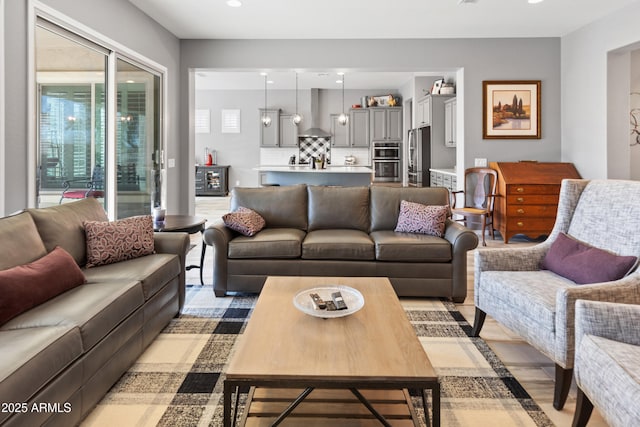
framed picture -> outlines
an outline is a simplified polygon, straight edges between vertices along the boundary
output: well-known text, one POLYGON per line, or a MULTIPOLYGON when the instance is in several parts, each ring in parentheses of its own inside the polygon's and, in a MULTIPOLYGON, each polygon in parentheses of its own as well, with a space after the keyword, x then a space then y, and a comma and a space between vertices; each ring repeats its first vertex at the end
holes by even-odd
POLYGON ((440 94, 440 90, 442 86, 444 83, 444 79, 440 79, 435 81, 434 82, 431 90, 431 94, 440 94))
POLYGON ((541 139, 541 80, 533 81, 483 81, 483 139, 541 139))

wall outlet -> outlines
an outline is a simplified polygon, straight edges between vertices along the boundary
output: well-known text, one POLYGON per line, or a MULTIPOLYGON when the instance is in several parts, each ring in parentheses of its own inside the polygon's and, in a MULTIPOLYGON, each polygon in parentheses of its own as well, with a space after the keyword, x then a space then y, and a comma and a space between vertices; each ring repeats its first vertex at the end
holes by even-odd
POLYGON ((475 163, 474 162, 475 167, 487 167, 487 159, 485 158, 476 158, 474 159, 475 163))
POLYGON ((235 186, 240 186, 240 181, 238 180, 236 180, 235 186))
POLYGON ((174 168, 175 166, 175 159, 173 158, 169 158, 168 161, 168 167, 170 168, 174 168))

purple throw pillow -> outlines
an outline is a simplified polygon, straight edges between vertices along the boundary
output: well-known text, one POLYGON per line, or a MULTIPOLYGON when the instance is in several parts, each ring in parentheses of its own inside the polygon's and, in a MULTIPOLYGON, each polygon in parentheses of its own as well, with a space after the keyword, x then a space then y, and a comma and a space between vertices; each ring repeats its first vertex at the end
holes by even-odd
POLYGON ((401 200, 400 211, 395 231, 402 232, 425 234, 439 237, 443 237, 447 218, 449 210, 449 206, 427 205, 401 200))
POLYGON ((250 209, 241 206, 237 208, 237 210, 233 212, 225 214, 222 218, 225 226, 249 237, 254 235, 264 228, 266 224, 264 219, 256 212, 250 209))
POLYGON ((564 233, 560 233, 549 249, 545 257, 540 264, 541 269, 549 270, 578 284, 586 284, 615 281, 624 277, 634 268, 638 260, 637 256, 621 256, 590 246, 571 237, 564 233))

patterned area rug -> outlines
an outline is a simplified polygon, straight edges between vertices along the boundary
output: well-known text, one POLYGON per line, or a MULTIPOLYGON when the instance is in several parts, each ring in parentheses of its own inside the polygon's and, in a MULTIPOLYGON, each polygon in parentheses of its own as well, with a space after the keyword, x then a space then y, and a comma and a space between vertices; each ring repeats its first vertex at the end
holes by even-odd
MULTIPOLYGON (((238 296, 214 299, 210 286, 188 286, 184 314, 172 322, 104 398, 93 413, 84 422, 85 426, 107 425, 132 426, 222 426, 222 393, 225 367, 237 338, 243 331, 256 301, 257 296, 238 296)), ((438 300, 402 300, 403 306, 441 380, 442 426, 552 426, 554 425, 481 338, 468 338, 471 327, 452 303, 438 300)), ((417 411, 422 412, 420 400, 414 399, 417 411)))

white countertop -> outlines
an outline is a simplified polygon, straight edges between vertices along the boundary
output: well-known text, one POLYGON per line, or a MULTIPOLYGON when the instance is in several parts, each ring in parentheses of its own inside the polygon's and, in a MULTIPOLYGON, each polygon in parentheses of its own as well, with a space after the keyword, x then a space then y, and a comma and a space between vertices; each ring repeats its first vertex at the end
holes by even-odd
POLYGON ((279 166, 262 165, 252 169, 261 172, 287 172, 310 173, 330 173, 367 174, 372 174, 372 168, 368 166, 329 166, 325 169, 313 169, 306 165, 293 165, 279 166))
POLYGON ((429 170, 433 172, 437 172, 450 175, 456 175, 456 170, 452 168, 430 168, 429 170))

